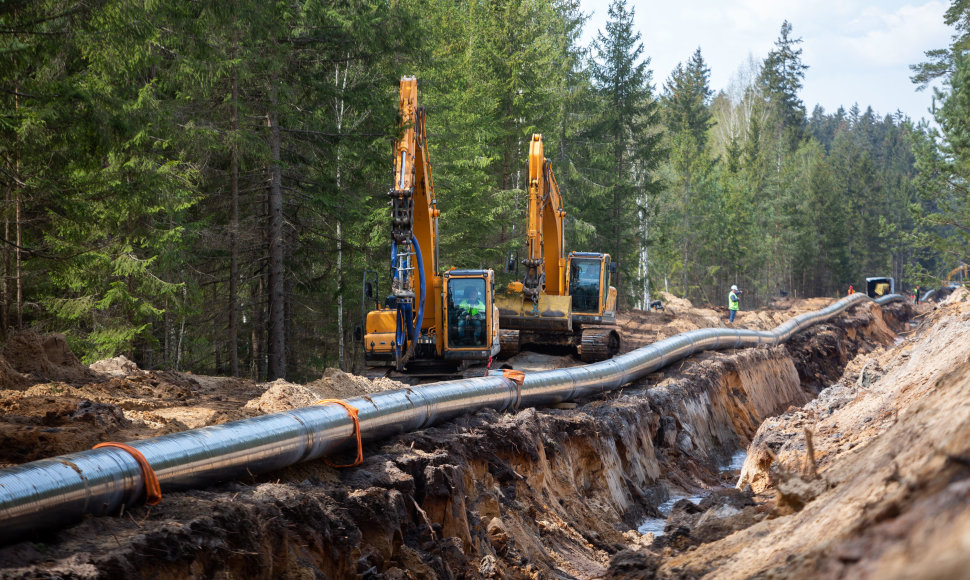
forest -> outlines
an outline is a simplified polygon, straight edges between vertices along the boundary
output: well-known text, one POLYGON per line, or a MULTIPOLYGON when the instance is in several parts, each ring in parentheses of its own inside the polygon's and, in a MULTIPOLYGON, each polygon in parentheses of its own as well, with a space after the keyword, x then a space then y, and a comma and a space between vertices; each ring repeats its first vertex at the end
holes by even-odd
POLYGON ((781 21, 775 47, 762 59, 742 63, 728 88, 713 90, 702 50, 687 54, 667 79, 654 78, 649 54, 659 49, 637 32, 628 0, 612 0, 606 26, 588 47, 581 43, 587 18, 577 0, 344 0, 187 2, 183 0, 13 0, 0 4, 0 195, 3 235, 0 263, 0 338, 20 328, 63 333, 85 363, 123 353, 141 366, 266 379, 316 377, 329 365, 352 369, 361 356, 352 334, 362 315, 361 276, 373 269, 387 285, 390 244, 387 193, 392 181, 400 77, 418 77, 439 209, 440 261, 446 267, 495 268, 503 285, 517 275, 503 270, 509 255, 523 255, 526 192, 523 178, 529 137, 541 132, 567 207, 566 250, 609 252, 618 263, 619 308, 643 308, 658 290, 703 303, 722 304, 732 283, 743 287, 748 306, 764 305, 780 295, 834 296, 874 275, 893 275, 903 289, 929 284, 969 257, 970 56, 965 56, 970 8, 955 0, 945 18, 957 31, 951 42, 913 66, 914 84, 937 92, 933 121, 915 121, 898 112, 882 114, 858 103, 833 111, 807 107, 799 95, 806 71, 796 23, 781 21))

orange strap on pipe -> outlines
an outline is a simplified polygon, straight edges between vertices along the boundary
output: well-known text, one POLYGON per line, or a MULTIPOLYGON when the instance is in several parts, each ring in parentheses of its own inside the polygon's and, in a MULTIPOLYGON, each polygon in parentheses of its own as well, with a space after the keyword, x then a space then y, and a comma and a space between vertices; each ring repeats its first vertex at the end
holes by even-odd
POLYGON ((362 442, 359 418, 359 409, 349 404, 345 401, 337 399, 324 399, 317 402, 316 405, 329 404, 336 404, 344 407, 353 422, 357 445, 357 454, 354 464, 338 465, 332 463, 325 459, 324 462, 331 467, 340 468, 353 467, 363 464, 363 457, 362 442))
POLYGON ((113 442, 104 442, 94 446, 93 449, 108 447, 113 447, 121 449, 127 452, 135 458, 141 468, 143 479, 145 484, 146 494, 145 503, 149 505, 157 505, 161 500, 161 490, 159 481, 154 471, 143 454, 136 449, 126 444, 113 442))
POLYGON ((511 369, 503 369, 503 377, 504 377, 512 381, 516 386, 516 399, 512 407, 517 410, 521 401, 521 388, 524 382, 525 373, 522 371, 511 369))

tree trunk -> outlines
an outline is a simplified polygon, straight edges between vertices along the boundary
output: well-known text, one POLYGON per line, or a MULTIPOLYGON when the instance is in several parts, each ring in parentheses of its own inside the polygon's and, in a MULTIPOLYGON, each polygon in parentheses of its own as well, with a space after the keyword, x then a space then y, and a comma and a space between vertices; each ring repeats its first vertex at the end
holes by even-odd
POLYGON ((650 295, 648 266, 649 250, 648 242, 649 226, 649 200, 648 195, 644 193, 642 202, 641 223, 642 233, 640 258, 641 262, 641 271, 643 278, 641 309, 648 310, 650 305, 650 295))
POLYGON ((167 298, 166 300, 163 326, 164 328, 164 344, 163 351, 164 351, 162 364, 166 370, 172 368, 172 331, 171 300, 167 298))
MULTIPOLYGON (((16 326, 18 330, 22 329, 22 289, 21 266, 21 223, 20 210, 21 188, 20 184, 21 166, 19 139, 18 135, 18 145, 15 150, 15 162, 14 173, 15 179, 13 197, 14 209, 15 245, 14 250, 15 262, 16 308, 17 319, 16 326)), ((19 111, 19 79, 15 83, 15 93, 14 97, 15 111, 19 111)), ((8 262, 7 274, 9 277, 9 255, 8 262)), ((5 240, 10 240, 8 235, 5 240)), ((4 285, 6 291, 6 279, 4 285)))
MULTIPOLYGON (((229 340, 230 374, 234 377, 239 377, 238 340, 239 329, 238 324, 238 313, 239 245, 238 241, 239 225, 239 154, 237 142, 238 122, 238 70, 234 68, 231 77, 231 111, 230 128, 231 150, 231 197, 230 220, 230 272, 228 306, 229 314, 229 340)), ((232 51, 232 58, 235 63, 237 53, 237 43, 236 32, 234 32, 232 51)))
POLYGON ((683 199, 683 233, 682 262, 683 294, 684 298, 690 299, 689 290, 689 262, 690 240, 691 233, 690 226, 690 177, 688 173, 684 188, 683 199))
MULTIPOLYGON (((0 291, 2 291, 2 304, 0 304, 2 319, 0 322, 4 338, 7 334, 10 318, 10 299, 9 284, 11 269, 11 248, 9 244, 4 244, 3 253, 3 274, 2 285, 0 285, 0 291)), ((17 186, 16 182, 12 182, 10 187, 6 191, 4 209, 4 241, 10 240, 10 209, 12 202, 12 198, 13 188, 17 186)))
MULTIPOLYGON (((342 222, 339 217, 336 224, 337 248, 337 312, 338 334, 338 365, 341 370, 346 370, 345 355, 345 341, 344 318, 342 256, 343 243, 342 234, 342 222)), ((347 79, 349 72, 349 65, 344 70, 342 82, 340 78, 340 69, 338 64, 335 70, 335 84, 341 88, 341 95, 337 104, 336 119, 336 126, 338 135, 342 132, 345 104, 342 91, 346 88, 347 79)), ((338 194, 342 194, 341 171, 342 152, 340 143, 338 140, 336 152, 336 187, 338 194)))
POLYGON ((267 116, 267 122, 270 130, 269 134, 271 158, 268 208, 269 212, 268 227, 269 255, 269 315, 268 359, 267 379, 272 380, 286 377, 285 304, 285 286, 283 278, 283 207, 281 177, 281 139, 278 121, 278 94, 276 88, 277 80, 275 76, 271 79, 270 98, 270 110, 267 116))
POLYGON ((257 282, 251 293, 253 318, 251 336, 251 355, 252 359, 250 372, 252 379, 258 381, 266 376, 264 365, 263 354, 265 350, 263 338, 265 325, 264 306, 264 272, 260 270, 257 277, 257 282))
MULTIPOLYGON (((613 188, 613 204, 612 211, 613 225, 614 251, 613 260, 618 263, 617 276, 614 284, 618 289, 621 288, 620 283, 619 266, 622 259, 621 251, 622 239, 622 216, 620 184, 623 174, 623 138, 622 133, 616 136, 617 141, 614 145, 615 149, 614 153, 615 159, 615 171, 613 188)), ((624 292, 620 291, 617 296, 616 308, 619 310, 624 292)))
MULTIPOLYGON (((18 186, 15 190, 14 197, 15 221, 15 235, 16 245, 14 250, 15 258, 16 305, 17 321, 17 329, 21 331, 23 327, 22 306, 22 254, 21 250, 22 244, 21 209, 21 188, 18 186)), ((19 180, 20 170, 20 152, 18 147, 17 154, 15 172, 19 180)))

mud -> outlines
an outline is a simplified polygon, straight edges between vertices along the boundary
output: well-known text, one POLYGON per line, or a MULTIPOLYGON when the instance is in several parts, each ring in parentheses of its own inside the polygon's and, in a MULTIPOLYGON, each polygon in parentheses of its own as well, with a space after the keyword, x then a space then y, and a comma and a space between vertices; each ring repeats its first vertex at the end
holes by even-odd
MULTIPOLYGON (((260 578, 326 577, 403 578, 426 577, 590 578, 617 574, 627 562, 630 573, 661 569, 683 552, 717 544, 728 533, 763 519, 773 508, 752 496, 720 496, 688 518, 660 540, 635 531, 644 517, 660 515, 656 508, 675 490, 698 492, 723 487, 717 465, 758 437, 758 427, 768 417, 805 403, 859 353, 893 342, 877 307, 863 306, 836 321, 803 333, 797 346, 703 354, 605 397, 582 402, 576 409, 528 409, 511 415, 484 411, 441 426, 366 447, 364 466, 338 471, 321 462, 302 464, 261 477, 192 491, 166 493, 161 505, 135 508, 117 517, 91 518, 75 526, 0 548, 0 577, 131 578, 255 577, 260 578)), ((13 463, 88 447, 93 440, 137 438, 312 403, 313 399, 350 396, 395 386, 332 372, 309 385, 257 384, 240 380, 140 371, 122 362, 103 366, 95 381, 77 385, 56 382, 0 392, 0 402, 16 410, 0 418, 0 436, 21 437, 0 449, 0 462, 13 463), (43 438, 63 434, 56 442, 43 438)), ((638 340, 673 330, 653 317, 669 314, 632 313, 624 325, 653 324, 629 335, 638 340)), ((684 314, 674 326, 704 322, 707 313, 684 314)), ((902 307, 887 318, 894 325, 908 316, 902 307)))

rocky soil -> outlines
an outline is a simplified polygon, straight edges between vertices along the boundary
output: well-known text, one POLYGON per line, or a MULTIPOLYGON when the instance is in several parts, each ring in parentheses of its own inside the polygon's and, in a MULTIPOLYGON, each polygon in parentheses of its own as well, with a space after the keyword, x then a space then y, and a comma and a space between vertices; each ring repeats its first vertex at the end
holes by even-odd
MULTIPOLYGON (((203 490, 165 493, 159 506, 133 508, 121 516, 97 518, 0 547, 0 577, 101 578, 347 578, 585 578, 660 574, 687 578, 726 570, 740 547, 713 548, 740 535, 801 516, 840 484, 864 478, 831 472, 838 457, 867 447, 840 423, 822 424, 821 410, 812 411, 816 477, 805 476, 804 486, 825 487, 813 497, 796 489, 790 502, 774 499, 791 477, 774 475, 804 458, 802 404, 841 409, 851 407, 847 392, 827 404, 833 383, 870 392, 891 373, 894 350, 916 344, 914 337, 894 348, 895 332, 907 331, 911 307, 861 305, 833 322, 803 333, 787 346, 703 354, 663 370, 640 383, 571 408, 528 409, 515 413, 479 412, 447 424, 365 447, 365 465, 341 471, 315 461, 244 481, 229 482, 203 490), (663 536, 639 533, 635 528, 672 494, 683 492, 711 494, 699 506, 683 501, 676 506, 663 536), (718 466, 754 440, 743 477, 752 483, 744 492, 728 490, 718 466), (768 433, 759 425, 780 414, 793 422, 768 433)), ((26 334, 12 341, 30 356, 5 348, 0 366, 0 466, 83 449, 105 440, 125 441, 307 405, 323 398, 346 398, 401 385, 385 379, 372 381, 332 370, 313 384, 268 383, 140 370, 124 359, 81 366, 59 338, 26 334)), ((632 312, 622 320, 628 345, 643 344, 693 328, 726 324, 724 315, 670 299, 665 313, 632 312)), ((735 325, 766 328, 831 301, 794 301, 775 311, 743 313, 735 325)), ((930 333, 957 303, 926 314, 917 337, 930 333)), ((531 356, 519 361, 523 367, 568 366, 572 361, 531 356)), ((785 553, 776 573, 807 571, 785 553)), ((888 424, 884 408, 876 406, 866 427, 888 424)), ((962 455, 956 454, 939 469, 956 470, 962 455)), ((907 358, 916 362, 930 351, 907 358)))

